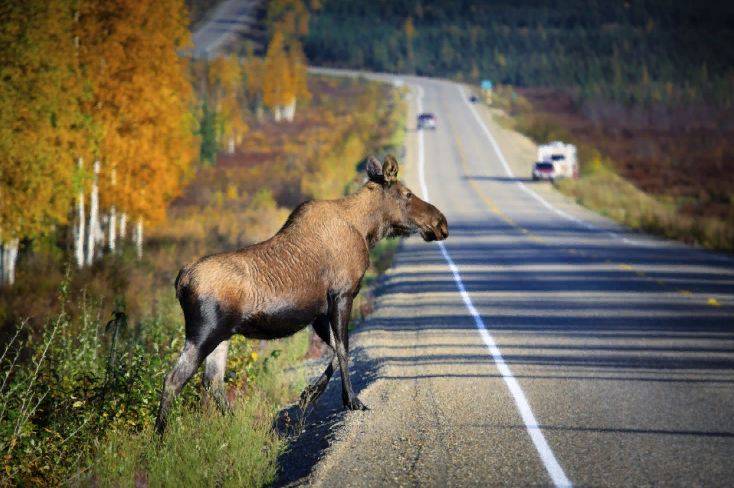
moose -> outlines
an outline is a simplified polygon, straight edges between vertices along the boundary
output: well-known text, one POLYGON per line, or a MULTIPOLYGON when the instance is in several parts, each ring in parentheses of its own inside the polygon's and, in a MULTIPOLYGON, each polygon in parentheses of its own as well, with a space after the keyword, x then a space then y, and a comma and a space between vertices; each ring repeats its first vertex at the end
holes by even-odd
POLYGON ((291 335, 311 324, 315 333, 334 351, 331 360, 323 374, 301 394, 301 410, 314 403, 324 391, 338 364, 342 381, 342 402, 350 410, 368 409, 353 392, 348 370, 348 328, 353 300, 359 290, 362 278, 369 265, 369 251, 381 239, 419 233, 425 241, 442 240, 448 238, 448 225, 445 217, 436 207, 414 195, 397 177, 399 165, 394 156, 388 155, 382 164, 372 156, 366 162, 367 182, 356 192, 340 199, 307 201, 295 208, 279 231, 271 238, 243 249, 206 256, 182 268, 175 281, 176 294, 184 314, 185 326, 185 344, 176 364, 165 378, 155 430, 162 434, 171 403, 204 360, 204 386, 222 411, 229 409, 224 391, 224 376, 229 340, 236 333, 255 339, 276 339, 291 335))

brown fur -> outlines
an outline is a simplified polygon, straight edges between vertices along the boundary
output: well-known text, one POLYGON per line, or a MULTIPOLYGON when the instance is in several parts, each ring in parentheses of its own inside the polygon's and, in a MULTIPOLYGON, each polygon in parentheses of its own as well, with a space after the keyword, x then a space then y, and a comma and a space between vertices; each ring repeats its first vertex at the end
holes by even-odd
MULTIPOLYGON (((295 209, 277 234, 267 240, 240 250, 204 257, 180 270, 175 286, 185 317, 187 345, 178 364, 166 380, 158 424, 161 430, 169 398, 177 393, 202 360, 222 342, 238 333, 250 338, 269 339, 288 336, 310 324, 334 349, 343 344, 347 350, 345 308, 351 311, 351 302, 369 265, 369 250, 382 238, 420 233, 426 241, 448 237, 447 219, 435 207, 413 195, 397 178, 398 162, 389 155, 382 166, 371 157, 367 164, 369 181, 356 193, 337 200, 305 202, 295 209)), ((355 401, 350 391, 345 391, 345 403, 355 401)), ((346 364, 340 364, 343 376, 346 364)))

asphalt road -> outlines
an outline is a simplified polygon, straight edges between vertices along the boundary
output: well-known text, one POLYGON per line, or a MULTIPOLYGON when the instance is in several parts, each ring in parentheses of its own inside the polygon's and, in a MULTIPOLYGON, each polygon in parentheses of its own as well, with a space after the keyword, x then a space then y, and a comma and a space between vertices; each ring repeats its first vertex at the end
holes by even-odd
POLYGON ((223 0, 206 17, 192 34, 193 47, 192 52, 193 56, 199 58, 210 58, 226 50, 229 44, 237 40, 239 36, 249 32, 257 27, 256 10, 263 0, 223 0))
POLYGON ((447 215, 451 234, 444 246, 414 238, 404 241, 379 290, 376 312, 353 336, 352 374, 361 398, 372 410, 365 412, 342 412, 339 379, 333 379, 324 399, 307 418, 306 427, 280 459, 281 476, 277 484, 312 484, 318 486, 563 486, 728 486, 734 481, 734 262, 728 257, 631 232, 570 202, 547 184, 527 182, 534 148, 526 139, 497 125, 484 107, 469 104, 462 88, 452 82, 402 77, 411 88, 406 178, 416 193, 425 195, 447 215), (421 110, 437 114, 437 131, 414 131, 415 113, 421 110))

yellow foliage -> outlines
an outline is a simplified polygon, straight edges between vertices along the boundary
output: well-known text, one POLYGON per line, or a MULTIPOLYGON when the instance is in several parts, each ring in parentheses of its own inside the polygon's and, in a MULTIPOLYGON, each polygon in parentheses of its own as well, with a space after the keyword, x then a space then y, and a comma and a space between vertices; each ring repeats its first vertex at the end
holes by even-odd
POLYGON ((187 74, 187 62, 177 52, 188 45, 188 20, 183 0, 89 0, 80 4, 80 58, 92 92, 85 110, 99 128, 98 148, 92 155, 102 161, 101 198, 103 206, 114 205, 134 218, 141 217, 150 223, 163 219, 167 203, 177 195, 190 171, 196 148, 190 106, 193 94, 187 74))
POLYGON ((268 8, 266 22, 273 32, 278 31, 286 35, 289 40, 296 37, 304 36, 308 33, 309 13, 301 0, 272 0, 268 2, 268 8))
POLYGON ((249 128, 246 122, 246 103, 244 85, 244 65, 235 54, 228 57, 217 57, 211 63, 207 74, 209 89, 209 99, 213 103, 221 123, 218 139, 227 142, 231 141, 239 145, 249 128))
POLYGON ((321 156, 316 163, 315 171, 304 175, 301 182, 302 192, 313 196, 318 199, 332 199, 341 197, 347 184, 354 176, 354 169, 357 162, 364 158, 366 149, 361 139, 354 134, 350 134, 342 146, 335 151, 321 156))
POLYGON ((291 68, 287 54, 285 50, 283 35, 280 31, 276 31, 269 44, 264 63, 263 98, 265 105, 271 108, 286 105, 292 101, 295 96, 291 68))
POLYGON ((62 0, 29 0, 24 2, 4 2, 0 22, 0 242, 10 239, 30 237, 50 231, 56 223, 66 221, 72 190, 75 164, 73 150, 79 149, 84 142, 80 135, 82 125, 76 100, 80 93, 80 87, 75 77, 75 54, 71 32, 72 14, 69 4, 62 0))

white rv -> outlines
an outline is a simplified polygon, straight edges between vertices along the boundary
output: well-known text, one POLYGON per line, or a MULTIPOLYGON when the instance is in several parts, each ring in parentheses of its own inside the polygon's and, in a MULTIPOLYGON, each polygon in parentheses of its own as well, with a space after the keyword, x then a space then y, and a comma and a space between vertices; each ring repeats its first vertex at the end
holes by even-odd
MULTIPOLYGON (((552 164, 552 171, 548 172, 550 179, 573 177, 578 177, 578 165, 576 153, 576 146, 571 144, 565 144, 559 141, 554 141, 547 144, 541 145, 538 148, 536 168, 539 163, 546 163, 542 166, 547 166, 548 163, 552 164)), ((535 169, 533 172, 533 178, 538 180, 535 169)))

